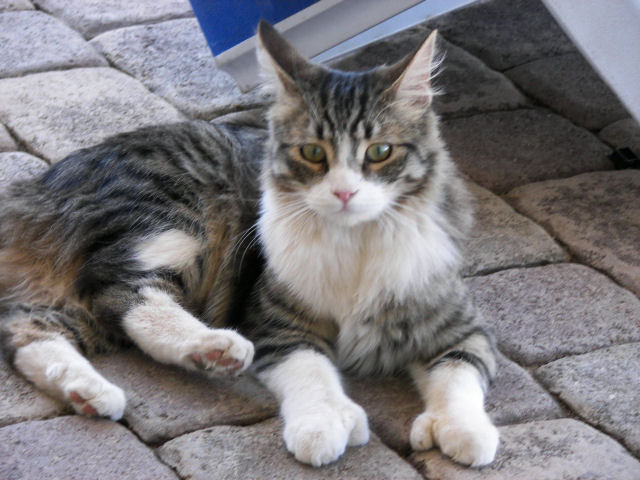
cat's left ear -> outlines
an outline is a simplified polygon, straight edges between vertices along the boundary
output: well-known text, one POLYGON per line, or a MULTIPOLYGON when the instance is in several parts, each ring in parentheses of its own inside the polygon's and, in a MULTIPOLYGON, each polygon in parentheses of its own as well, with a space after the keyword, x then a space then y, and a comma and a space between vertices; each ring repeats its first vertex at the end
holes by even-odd
POLYGON ((417 108, 423 110, 431 104, 433 96, 433 89, 431 83, 434 67, 434 60, 436 49, 437 30, 434 30, 412 56, 403 60, 390 68, 400 70, 399 75, 387 91, 394 96, 396 101, 403 106, 417 108))

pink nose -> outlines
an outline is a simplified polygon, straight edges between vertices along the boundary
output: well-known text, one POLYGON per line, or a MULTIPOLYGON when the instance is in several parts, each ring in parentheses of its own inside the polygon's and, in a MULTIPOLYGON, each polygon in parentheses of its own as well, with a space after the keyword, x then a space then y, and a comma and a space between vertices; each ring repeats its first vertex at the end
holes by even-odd
POLYGON ((334 191, 333 194, 341 200, 344 206, 346 206, 349 201, 357 192, 358 191, 334 191))

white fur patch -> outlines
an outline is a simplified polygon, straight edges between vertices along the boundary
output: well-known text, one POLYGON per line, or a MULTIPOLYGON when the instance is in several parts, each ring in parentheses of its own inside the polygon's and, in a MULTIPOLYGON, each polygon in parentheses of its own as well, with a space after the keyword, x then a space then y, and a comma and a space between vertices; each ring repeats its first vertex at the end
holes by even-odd
POLYGON ((192 370, 205 370, 215 374, 237 374, 245 370, 251 364, 254 353, 253 344, 233 330, 209 328, 175 302, 166 292, 146 286, 141 292, 145 299, 144 303, 131 309, 123 318, 123 327, 130 338, 145 352, 159 362, 176 365, 192 370), (226 365, 224 359, 231 359, 243 365, 231 370, 233 364, 226 365), (207 361, 208 354, 217 356, 215 360, 207 361), (194 362, 194 355, 198 356, 198 361, 194 362))
POLYGON ((15 366, 22 374, 39 388, 56 397, 71 403, 78 413, 90 413, 83 408, 91 407, 93 414, 108 417, 115 421, 122 417, 125 407, 125 396, 122 390, 105 379, 93 367, 64 337, 31 343, 17 350, 15 358, 15 366), (75 398, 85 400, 82 402, 71 401, 75 398))
POLYGON ((429 371, 425 371, 422 365, 413 366, 411 372, 417 386, 425 401, 426 410, 414 420, 410 435, 410 442, 414 450, 427 450, 437 445, 443 453, 457 462, 467 465, 480 466, 491 463, 495 456, 499 441, 499 433, 484 409, 484 394, 478 372, 472 365, 440 365, 429 371))
POLYGON ((335 461, 343 454, 347 446, 363 445, 370 438, 366 414, 363 409, 348 398, 343 391, 337 370, 325 356, 310 350, 293 352, 283 361, 261 375, 261 379, 281 402, 281 412, 284 419, 284 441, 289 451, 300 461, 317 467, 335 461))
POLYGON ((201 245, 199 241, 181 230, 171 229, 141 241, 135 248, 135 259, 142 264, 143 270, 153 270, 158 268, 167 267, 178 270, 184 269, 190 265, 196 257, 201 247, 201 245))

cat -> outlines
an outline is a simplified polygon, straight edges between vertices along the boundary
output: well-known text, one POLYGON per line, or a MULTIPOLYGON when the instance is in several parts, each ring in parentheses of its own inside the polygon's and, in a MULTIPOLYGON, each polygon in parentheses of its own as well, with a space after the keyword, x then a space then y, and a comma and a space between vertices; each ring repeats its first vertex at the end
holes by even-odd
POLYGON ((460 274, 462 244, 472 223, 471 201, 438 133, 438 120, 431 107, 434 91, 431 84, 436 38, 434 31, 414 53, 393 65, 358 73, 337 71, 308 62, 264 20, 258 26, 258 56, 273 102, 267 113, 268 131, 235 122, 193 122, 147 128, 113 137, 98 145, 72 154, 35 179, 13 184, 0 200, 0 333, 5 356, 20 373, 41 389, 71 404, 78 413, 120 419, 126 406, 123 391, 100 375, 85 357, 134 344, 155 360, 216 376, 253 372, 280 400, 286 448, 300 461, 317 467, 337 460, 349 446, 365 444, 370 437, 366 413, 343 390, 339 369, 362 375, 410 372, 427 408, 413 422, 409 440, 416 451, 436 446, 458 463, 476 466, 493 462, 500 435, 484 410, 484 395, 495 373, 494 344, 476 314, 460 274))

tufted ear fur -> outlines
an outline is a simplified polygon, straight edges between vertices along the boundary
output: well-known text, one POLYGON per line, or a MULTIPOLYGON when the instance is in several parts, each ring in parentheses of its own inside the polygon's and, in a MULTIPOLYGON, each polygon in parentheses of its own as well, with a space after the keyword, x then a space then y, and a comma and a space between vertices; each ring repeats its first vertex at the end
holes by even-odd
POLYGON ((264 20, 260 20, 257 33, 258 41, 257 55, 267 87, 273 88, 279 96, 299 96, 301 92, 296 82, 298 78, 315 67, 309 62, 272 26, 264 20))
POLYGON ((400 70, 399 75, 393 83, 391 87, 387 90, 402 107, 407 107, 417 109, 421 112, 431 104, 434 93, 431 83, 431 79, 435 68, 434 59, 437 34, 435 29, 413 55, 402 60, 395 65, 391 67, 392 71, 396 69, 400 70))

